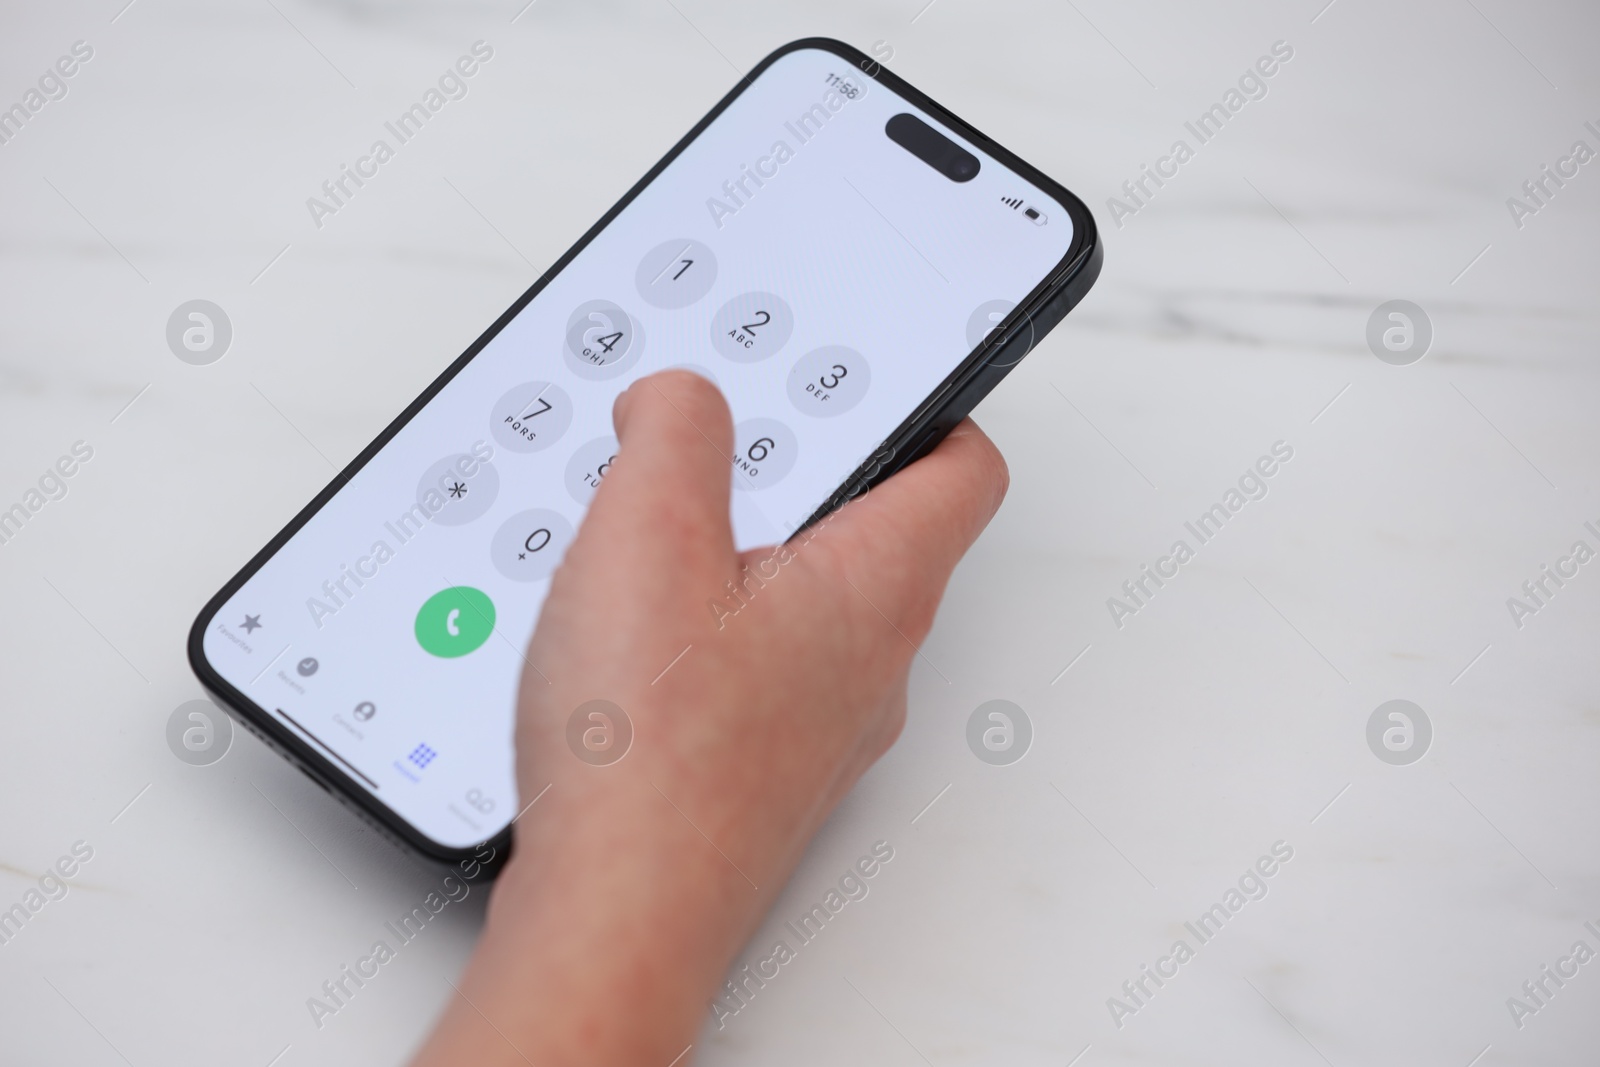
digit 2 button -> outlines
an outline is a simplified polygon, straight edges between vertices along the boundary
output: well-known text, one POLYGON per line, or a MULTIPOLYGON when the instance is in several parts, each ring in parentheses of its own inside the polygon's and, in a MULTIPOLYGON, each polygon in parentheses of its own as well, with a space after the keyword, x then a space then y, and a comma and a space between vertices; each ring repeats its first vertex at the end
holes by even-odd
POLYGON ((862 354, 846 346, 826 346, 812 351, 801 358, 789 373, 787 387, 788 396, 797 410, 814 417, 835 417, 850 411, 859 404, 866 394, 871 380, 870 368, 862 354))
POLYGON ((558 441, 571 425, 573 409, 569 395, 563 390, 550 382, 534 381, 517 386, 500 397, 491 410, 491 433, 497 443, 512 452, 529 453, 543 450, 558 441))
POLYGON ((638 361, 643 348, 643 337, 638 325, 618 304, 604 300, 591 300, 579 306, 569 318, 566 334, 565 354, 568 365, 578 376, 593 380, 612 378, 622 374, 638 361))
POLYGON ((793 314, 787 303, 774 294, 763 292, 749 292, 736 297, 726 303, 712 320, 711 339, 718 352, 726 358, 736 363, 754 363, 768 358, 778 353, 791 337, 794 324, 793 314))
POLYGON ((768 488, 781 480, 794 468, 798 453, 798 442, 795 434, 784 423, 768 418, 754 418, 738 424, 735 430, 734 483, 737 488, 757 490, 768 488))
POLYGON ((649 252, 640 263, 636 273, 636 286, 642 298, 654 307, 670 310, 687 307, 701 299, 709 292, 717 276, 717 260, 708 245, 691 239, 681 238, 662 243, 649 252))
POLYGON ((493 564, 500 573, 512 581, 533 582, 547 578, 560 562, 572 540, 573 532, 571 524, 559 513, 546 509, 532 509, 512 516, 502 524, 491 540, 490 554, 493 564))

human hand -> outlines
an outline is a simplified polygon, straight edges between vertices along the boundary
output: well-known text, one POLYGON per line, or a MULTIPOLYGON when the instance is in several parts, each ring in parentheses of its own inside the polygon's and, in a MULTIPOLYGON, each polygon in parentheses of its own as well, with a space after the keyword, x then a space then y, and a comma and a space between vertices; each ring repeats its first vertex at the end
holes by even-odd
POLYGON ((516 852, 496 888, 483 941, 452 1007, 419 1062, 669 1064, 691 1042, 729 961, 750 934, 824 818, 902 729, 910 663, 930 626, 950 573, 1000 505, 1008 479, 1000 453, 970 420, 956 429, 935 451, 784 546, 736 553, 729 521, 732 420, 720 393, 702 378, 680 370, 640 380, 618 398, 614 411, 620 450, 553 582, 528 652, 519 698, 516 775, 523 799, 540 798, 516 824, 516 852), (579 706, 597 698, 617 704, 633 723, 632 749, 610 766, 586 764, 567 745, 568 720, 579 706))

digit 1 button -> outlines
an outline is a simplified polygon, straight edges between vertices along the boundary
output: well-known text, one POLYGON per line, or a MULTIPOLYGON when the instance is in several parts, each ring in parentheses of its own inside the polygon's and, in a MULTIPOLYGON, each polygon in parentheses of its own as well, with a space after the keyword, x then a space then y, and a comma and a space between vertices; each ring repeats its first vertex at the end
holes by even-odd
POLYGON ((766 489, 780 481, 794 468, 798 455, 798 442, 795 434, 784 423, 768 418, 754 418, 740 423, 735 427, 734 484, 736 488, 755 490, 766 489))
POLYGON ((560 562, 572 539, 573 531, 571 524, 559 513, 546 509, 532 509, 512 516, 501 525, 491 540, 490 553, 492 563, 503 576, 514 581, 533 582, 547 578, 560 562))
POLYGON ((684 237, 659 244, 643 258, 636 272, 636 286, 642 298, 653 306, 668 310, 684 308, 703 298, 710 290, 717 277, 717 261, 710 248, 701 242, 684 237))
POLYGON ((817 417, 834 417, 844 414, 858 405, 867 393, 871 377, 869 365, 859 352, 844 346, 828 346, 810 351, 794 365, 788 376, 787 391, 792 404, 802 413, 817 417))
POLYGON ((733 298, 724 305, 712 321, 711 338, 713 345, 722 356, 736 363, 755 363, 777 354, 789 340, 794 326, 793 313, 785 301, 773 294, 764 292, 749 292, 733 298))

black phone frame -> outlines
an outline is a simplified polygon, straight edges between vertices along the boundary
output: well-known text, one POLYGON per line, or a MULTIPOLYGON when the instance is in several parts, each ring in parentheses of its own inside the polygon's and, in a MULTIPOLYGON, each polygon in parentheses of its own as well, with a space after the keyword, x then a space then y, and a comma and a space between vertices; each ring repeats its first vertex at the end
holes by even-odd
POLYGON ((679 142, 415 399, 310 502, 206 603, 190 629, 187 644, 188 661, 203 686, 236 720, 293 763, 382 834, 429 859, 443 863, 468 861, 486 845, 502 856, 510 852, 511 825, 478 844, 457 849, 435 842, 354 781, 329 758, 226 680, 205 658, 203 638, 222 606, 323 507, 503 329, 765 71, 787 54, 808 49, 830 52, 931 115, 1061 203, 1072 220, 1074 236, 1067 252, 1053 270, 917 408, 807 521, 808 526, 928 452, 1088 293, 1101 268, 1102 248, 1093 216, 1079 198, 853 47, 832 38, 816 37, 794 40, 769 54, 745 75, 679 142))

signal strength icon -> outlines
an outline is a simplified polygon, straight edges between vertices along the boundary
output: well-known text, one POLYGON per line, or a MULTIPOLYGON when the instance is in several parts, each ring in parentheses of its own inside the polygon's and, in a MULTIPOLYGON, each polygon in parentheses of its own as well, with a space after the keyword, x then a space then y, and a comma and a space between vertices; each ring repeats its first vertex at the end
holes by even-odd
POLYGON ((1020 208, 1023 203, 1023 199, 1019 197, 1002 197, 1002 202, 1014 210, 1020 208))

